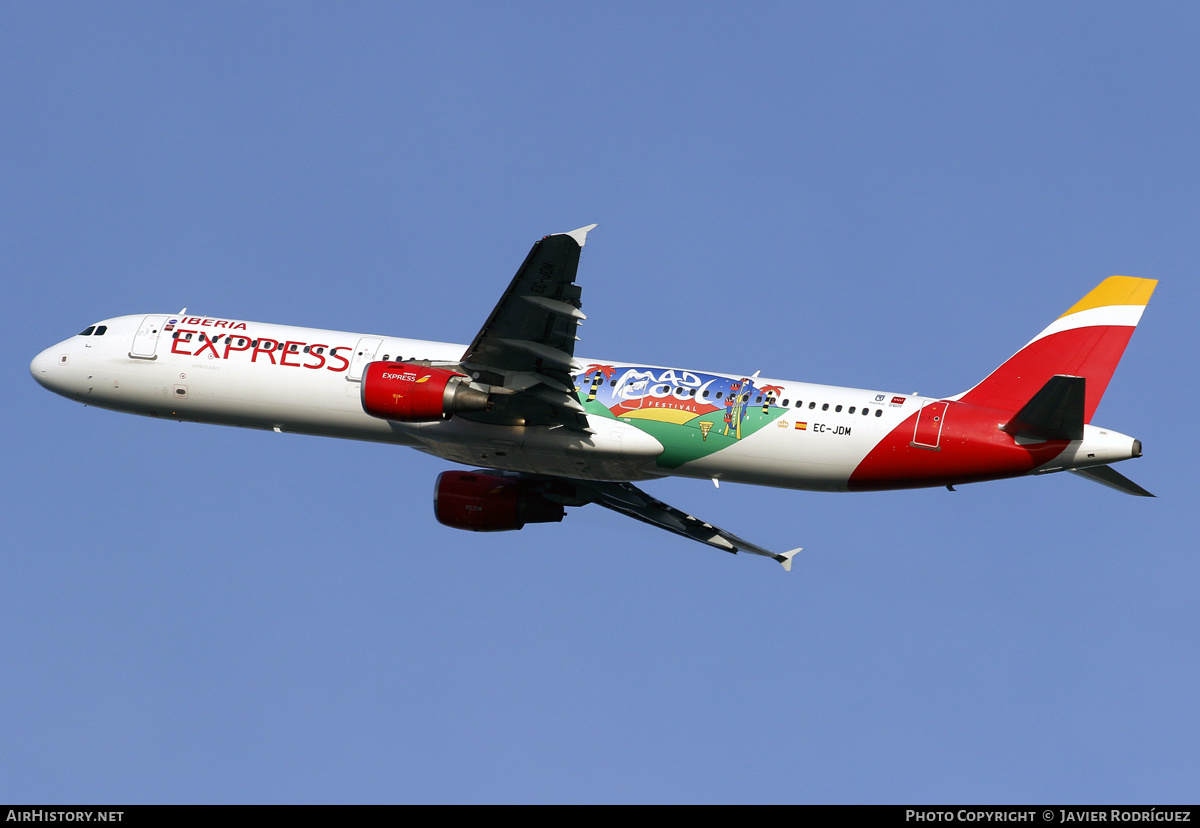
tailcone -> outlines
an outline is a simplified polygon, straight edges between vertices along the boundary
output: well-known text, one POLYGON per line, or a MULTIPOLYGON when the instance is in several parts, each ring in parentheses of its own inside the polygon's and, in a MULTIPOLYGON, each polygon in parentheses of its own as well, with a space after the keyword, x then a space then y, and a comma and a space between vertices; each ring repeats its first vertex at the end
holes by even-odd
POLYGON ((1114 463, 1142 456, 1143 449, 1141 441, 1115 431, 1089 425, 1085 426, 1083 441, 1073 442, 1047 470, 1086 468, 1114 463))

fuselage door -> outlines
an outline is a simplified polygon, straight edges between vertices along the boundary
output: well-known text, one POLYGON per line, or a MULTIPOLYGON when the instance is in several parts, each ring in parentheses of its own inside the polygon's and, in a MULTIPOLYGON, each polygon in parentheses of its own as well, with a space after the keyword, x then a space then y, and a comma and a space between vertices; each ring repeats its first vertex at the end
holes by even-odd
POLYGON ((912 442, 912 446, 934 450, 940 450, 940 438, 944 425, 948 401, 937 401, 925 404, 919 412, 912 442))
POLYGON ((143 320, 134 337, 129 356, 140 359, 155 359, 158 340, 168 322, 168 317, 161 315, 148 315, 143 320))
POLYGON ((348 380, 357 382, 361 380, 366 366, 375 359, 376 354, 383 341, 380 337, 362 337, 356 346, 347 375, 348 380))

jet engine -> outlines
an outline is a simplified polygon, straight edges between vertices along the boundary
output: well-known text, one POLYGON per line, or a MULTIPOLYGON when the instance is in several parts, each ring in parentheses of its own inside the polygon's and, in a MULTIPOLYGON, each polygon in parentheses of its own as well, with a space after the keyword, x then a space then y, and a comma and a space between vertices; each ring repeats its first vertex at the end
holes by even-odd
POLYGON ((366 367, 361 384, 362 405, 365 412, 381 419, 403 422, 427 422, 440 420, 461 413, 488 410, 490 401, 486 393, 470 387, 468 378, 459 373, 443 369, 396 362, 372 362, 366 367))
POLYGON ((473 531, 504 531, 521 529, 528 523, 561 522, 565 514, 564 504, 546 498, 533 481, 478 472, 448 471, 439 475, 435 487, 434 506, 437 520, 445 526, 473 531))

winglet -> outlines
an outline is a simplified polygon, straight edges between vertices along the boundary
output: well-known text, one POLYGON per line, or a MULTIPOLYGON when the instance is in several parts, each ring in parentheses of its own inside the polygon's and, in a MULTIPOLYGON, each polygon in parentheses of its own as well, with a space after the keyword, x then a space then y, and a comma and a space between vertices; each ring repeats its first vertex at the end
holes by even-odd
POLYGON ((781 563, 785 571, 791 572, 792 559, 798 552, 802 551, 802 548, 797 548, 773 557, 781 563))
POLYGON ((595 224, 592 224, 563 234, 569 236, 578 243, 581 248, 585 245, 587 234, 599 225, 595 224))

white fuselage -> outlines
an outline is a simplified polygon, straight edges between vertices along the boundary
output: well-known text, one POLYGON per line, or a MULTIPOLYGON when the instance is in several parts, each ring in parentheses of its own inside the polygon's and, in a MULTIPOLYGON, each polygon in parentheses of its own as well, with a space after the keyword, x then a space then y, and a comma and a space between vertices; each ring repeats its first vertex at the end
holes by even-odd
MULTIPOLYGON (((871 447, 921 404, 923 398, 867 390, 761 379, 782 389, 777 396, 801 407, 775 425, 713 455, 667 470, 655 464, 663 446, 648 434, 618 419, 588 417, 595 434, 585 435, 560 428, 489 425, 458 417, 434 423, 408 424, 379 420, 363 412, 359 389, 363 366, 375 359, 418 360, 453 363, 463 355, 464 345, 195 316, 134 345, 143 326, 163 326, 170 317, 160 314, 124 316, 104 321, 105 335, 75 336, 37 355, 30 369, 37 380, 55 392, 90 405, 155 417, 408 445, 458 463, 591 479, 634 480, 676 475, 804 489, 844 491, 849 474, 871 447), (283 345, 267 352, 269 342, 283 345), (804 432, 793 426, 802 419, 804 432)), ((686 370, 660 368, 674 381, 666 393, 646 395, 645 404, 668 408, 699 385, 686 370)), ((608 363, 620 371, 626 363, 608 363)))
MULTIPOLYGON (((363 368, 374 360, 458 362, 464 345, 203 317, 158 314, 116 317, 103 322, 104 334, 76 335, 39 354, 30 366, 35 379, 53 391, 86 404, 153 417, 400 444, 463 464, 579 479, 631 481, 674 475, 807 490, 845 491, 854 469, 895 429, 932 400, 911 395, 754 377, 758 389, 775 388, 771 423, 715 452, 674 463, 663 463, 672 450, 634 422, 651 410, 660 416, 707 395, 708 384, 738 380, 737 376, 610 362, 612 384, 639 388, 632 396, 638 409, 616 417, 587 416, 591 434, 561 427, 493 425, 458 416, 429 423, 397 423, 367 415, 359 397, 363 368)), ((1134 456, 1130 437, 1089 427, 1084 441, 1074 441, 1040 472, 1095 465, 1134 456)), ((709 440, 709 432, 690 430, 687 439, 709 440)))

